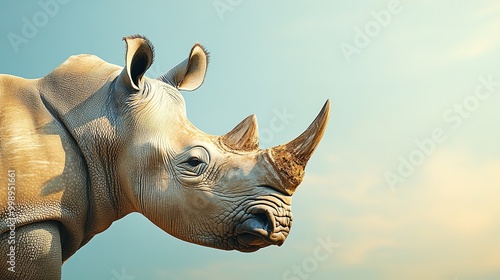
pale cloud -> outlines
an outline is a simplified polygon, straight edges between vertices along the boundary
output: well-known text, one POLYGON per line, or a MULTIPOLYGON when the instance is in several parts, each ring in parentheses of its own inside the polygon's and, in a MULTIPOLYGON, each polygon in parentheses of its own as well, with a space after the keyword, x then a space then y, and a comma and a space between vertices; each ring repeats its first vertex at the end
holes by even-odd
POLYGON ((424 168, 425 178, 423 183, 427 185, 425 192, 419 197, 424 200, 424 195, 432 206, 440 206, 439 212, 429 207, 424 209, 426 215, 437 224, 444 224, 450 230, 468 235, 480 233, 499 225, 497 215, 500 211, 500 206, 497 199, 500 195, 500 162, 479 162, 472 157, 460 153, 442 152, 437 154, 435 158, 431 158, 424 168))
POLYGON ((500 12, 500 4, 498 1, 492 0, 489 5, 486 5, 482 8, 475 10, 471 11, 473 16, 477 18, 491 17, 492 16, 497 17, 500 12))
POLYGON ((450 59, 473 59, 493 51, 497 49, 500 45, 500 40, 498 36, 495 36, 500 28, 500 20, 496 19, 488 22, 484 24, 479 28, 475 30, 477 32, 469 33, 465 33, 462 40, 450 53, 450 59), (478 33, 477 30, 481 30, 478 33))
MULTIPOLYGON (((378 271, 386 279, 444 279, 457 276, 470 277, 500 273, 498 262, 500 258, 500 241, 497 236, 500 229, 498 196, 500 198, 500 161, 477 157, 472 153, 456 147, 447 146, 442 148, 432 155, 421 169, 395 192, 379 186, 380 174, 378 170, 371 174, 355 177, 348 175, 344 178, 335 178, 334 186, 339 183, 348 184, 348 188, 337 187, 325 189, 327 197, 331 198, 333 215, 316 217, 318 221, 312 222, 327 228, 340 228, 347 234, 333 233, 341 244, 341 248, 329 262, 332 266, 337 265, 378 271)), ((309 183, 326 184, 330 179, 311 176, 309 183)), ((309 211, 317 211, 314 206, 309 211)))
POLYGON ((352 244, 348 243, 343 245, 348 247, 348 249, 338 253, 338 260, 342 261, 344 265, 352 266, 354 265, 363 266, 371 260, 368 259, 370 254, 379 249, 386 248, 394 248, 394 241, 388 238, 383 239, 375 238, 368 238, 363 240, 358 241, 352 244))
POLYGON ((455 59, 472 59, 493 51, 500 46, 500 37, 495 36, 500 28, 500 19, 498 19, 498 15, 500 12, 500 6, 497 1, 493 1, 488 5, 483 3, 484 6, 471 10, 467 18, 463 18, 472 24, 470 25, 476 25, 472 33, 470 30, 461 30, 463 39, 457 45, 450 53, 450 58, 455 59))

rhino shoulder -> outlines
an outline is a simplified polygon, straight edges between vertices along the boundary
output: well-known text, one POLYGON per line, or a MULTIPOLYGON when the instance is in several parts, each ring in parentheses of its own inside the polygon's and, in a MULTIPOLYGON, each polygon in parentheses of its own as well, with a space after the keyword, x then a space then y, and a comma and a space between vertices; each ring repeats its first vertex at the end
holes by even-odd
POLYGON ((105 61, 98 57, 98 56, 90 54, 78 54, 76 55, 71 55, 67 60, 60 65, 62 66, 66 66, 82 64, 95 63, 105 63, 105 61))
POLYGON ((73 55, 47 75, 39 80, 38 85, 42 96, 51 104, 61 109, 61 113, 65 113, 84 101, 97 92, 109 86, 110 82, 116 78, 124 67, 122 67, 109 63, 93 55, 81 54, 83 55, 73 55))
POLYGON ((46 76, 42 78, 42 82, 48 80, 61 82, 65 80, 69 80, 73 83, 77 83, 82 80, 93 81, 105 80, 114 73, 119 73, 122 67, 109 63, 94 55, 86 54, 80 54, 78 55, 72 55, 65 61, 46 76))
POLYGON ((16 107, 23 107, 30 106, 36 98, 35 94, 37 91, 36 84, 38 80, 36 79, 27 79, 15 76, 4 74, 0 74, 0 126, 5 121, 4 114, 9 114, 14 111, 16 107))

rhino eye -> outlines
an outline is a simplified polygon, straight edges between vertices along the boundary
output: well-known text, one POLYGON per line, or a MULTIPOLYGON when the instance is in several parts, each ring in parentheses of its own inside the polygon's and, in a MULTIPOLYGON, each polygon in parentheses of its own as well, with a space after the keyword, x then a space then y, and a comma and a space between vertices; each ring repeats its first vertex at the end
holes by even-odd
POLYGON ((187 178, 192 177, 190 178, 197 177, 204 173, 208 166, 210 158, 208 152, 204 147, 196 146, 187 151, 183 153, 179 157, 178 170, 181 177, 187 178))
POLYGON ((191 157, 193 158, 190 158, 187 162, 190 166, 195 167, 201 164, 202 163, 204 163, 201 160, 195 157, 191 157))

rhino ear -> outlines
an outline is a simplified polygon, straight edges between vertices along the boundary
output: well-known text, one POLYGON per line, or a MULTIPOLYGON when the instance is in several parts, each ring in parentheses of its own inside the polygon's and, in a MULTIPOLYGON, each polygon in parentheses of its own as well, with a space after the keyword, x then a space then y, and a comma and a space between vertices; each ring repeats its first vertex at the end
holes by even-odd
POLYGON ((192 91, 198 88, 203 83, 207 69, 209 60, 208 53, 201 44, 197 43, 192 48, 189 57, 159 77, 157 79, 169 84, 180 90, 192 91))
POLYGON ((143 86, 143 78, 145 73, 150 66, 153 62, 154 56, 154 50, 152 45, 148 39, 139 35, 135 35, 133 36, 129 36, 122 38, 126 43, 127 47, 126 54, 126 66, 123 71, 121 75, 123 79, 127 86, 135 90, 140 90, 143 86))

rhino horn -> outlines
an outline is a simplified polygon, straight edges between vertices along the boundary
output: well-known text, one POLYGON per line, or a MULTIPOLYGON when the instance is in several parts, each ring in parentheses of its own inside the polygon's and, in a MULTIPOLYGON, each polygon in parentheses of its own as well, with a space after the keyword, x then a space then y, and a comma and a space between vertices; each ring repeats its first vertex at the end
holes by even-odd
POLYGON ((232 149, 242 151, 253 151, 259 149, 258 130, 257 120, 255 115, 251 115, 242 121, 232 130, 226 134, 221 137, 221 141, 227 146, 232 149))
POLYGON ((321 139, 326 128, 329 117, 330 107, 330 101, 327 100, 319 114, 306 130, 298 137, 286 144, 268 149, 267 154, 270 158, 270 162, 274 167, 280 178, 278 186, 273 186, 277 189, 291 195, 294 193, 297 187, 301 182, 304 175, 305 168, 308 161, 321 139))

